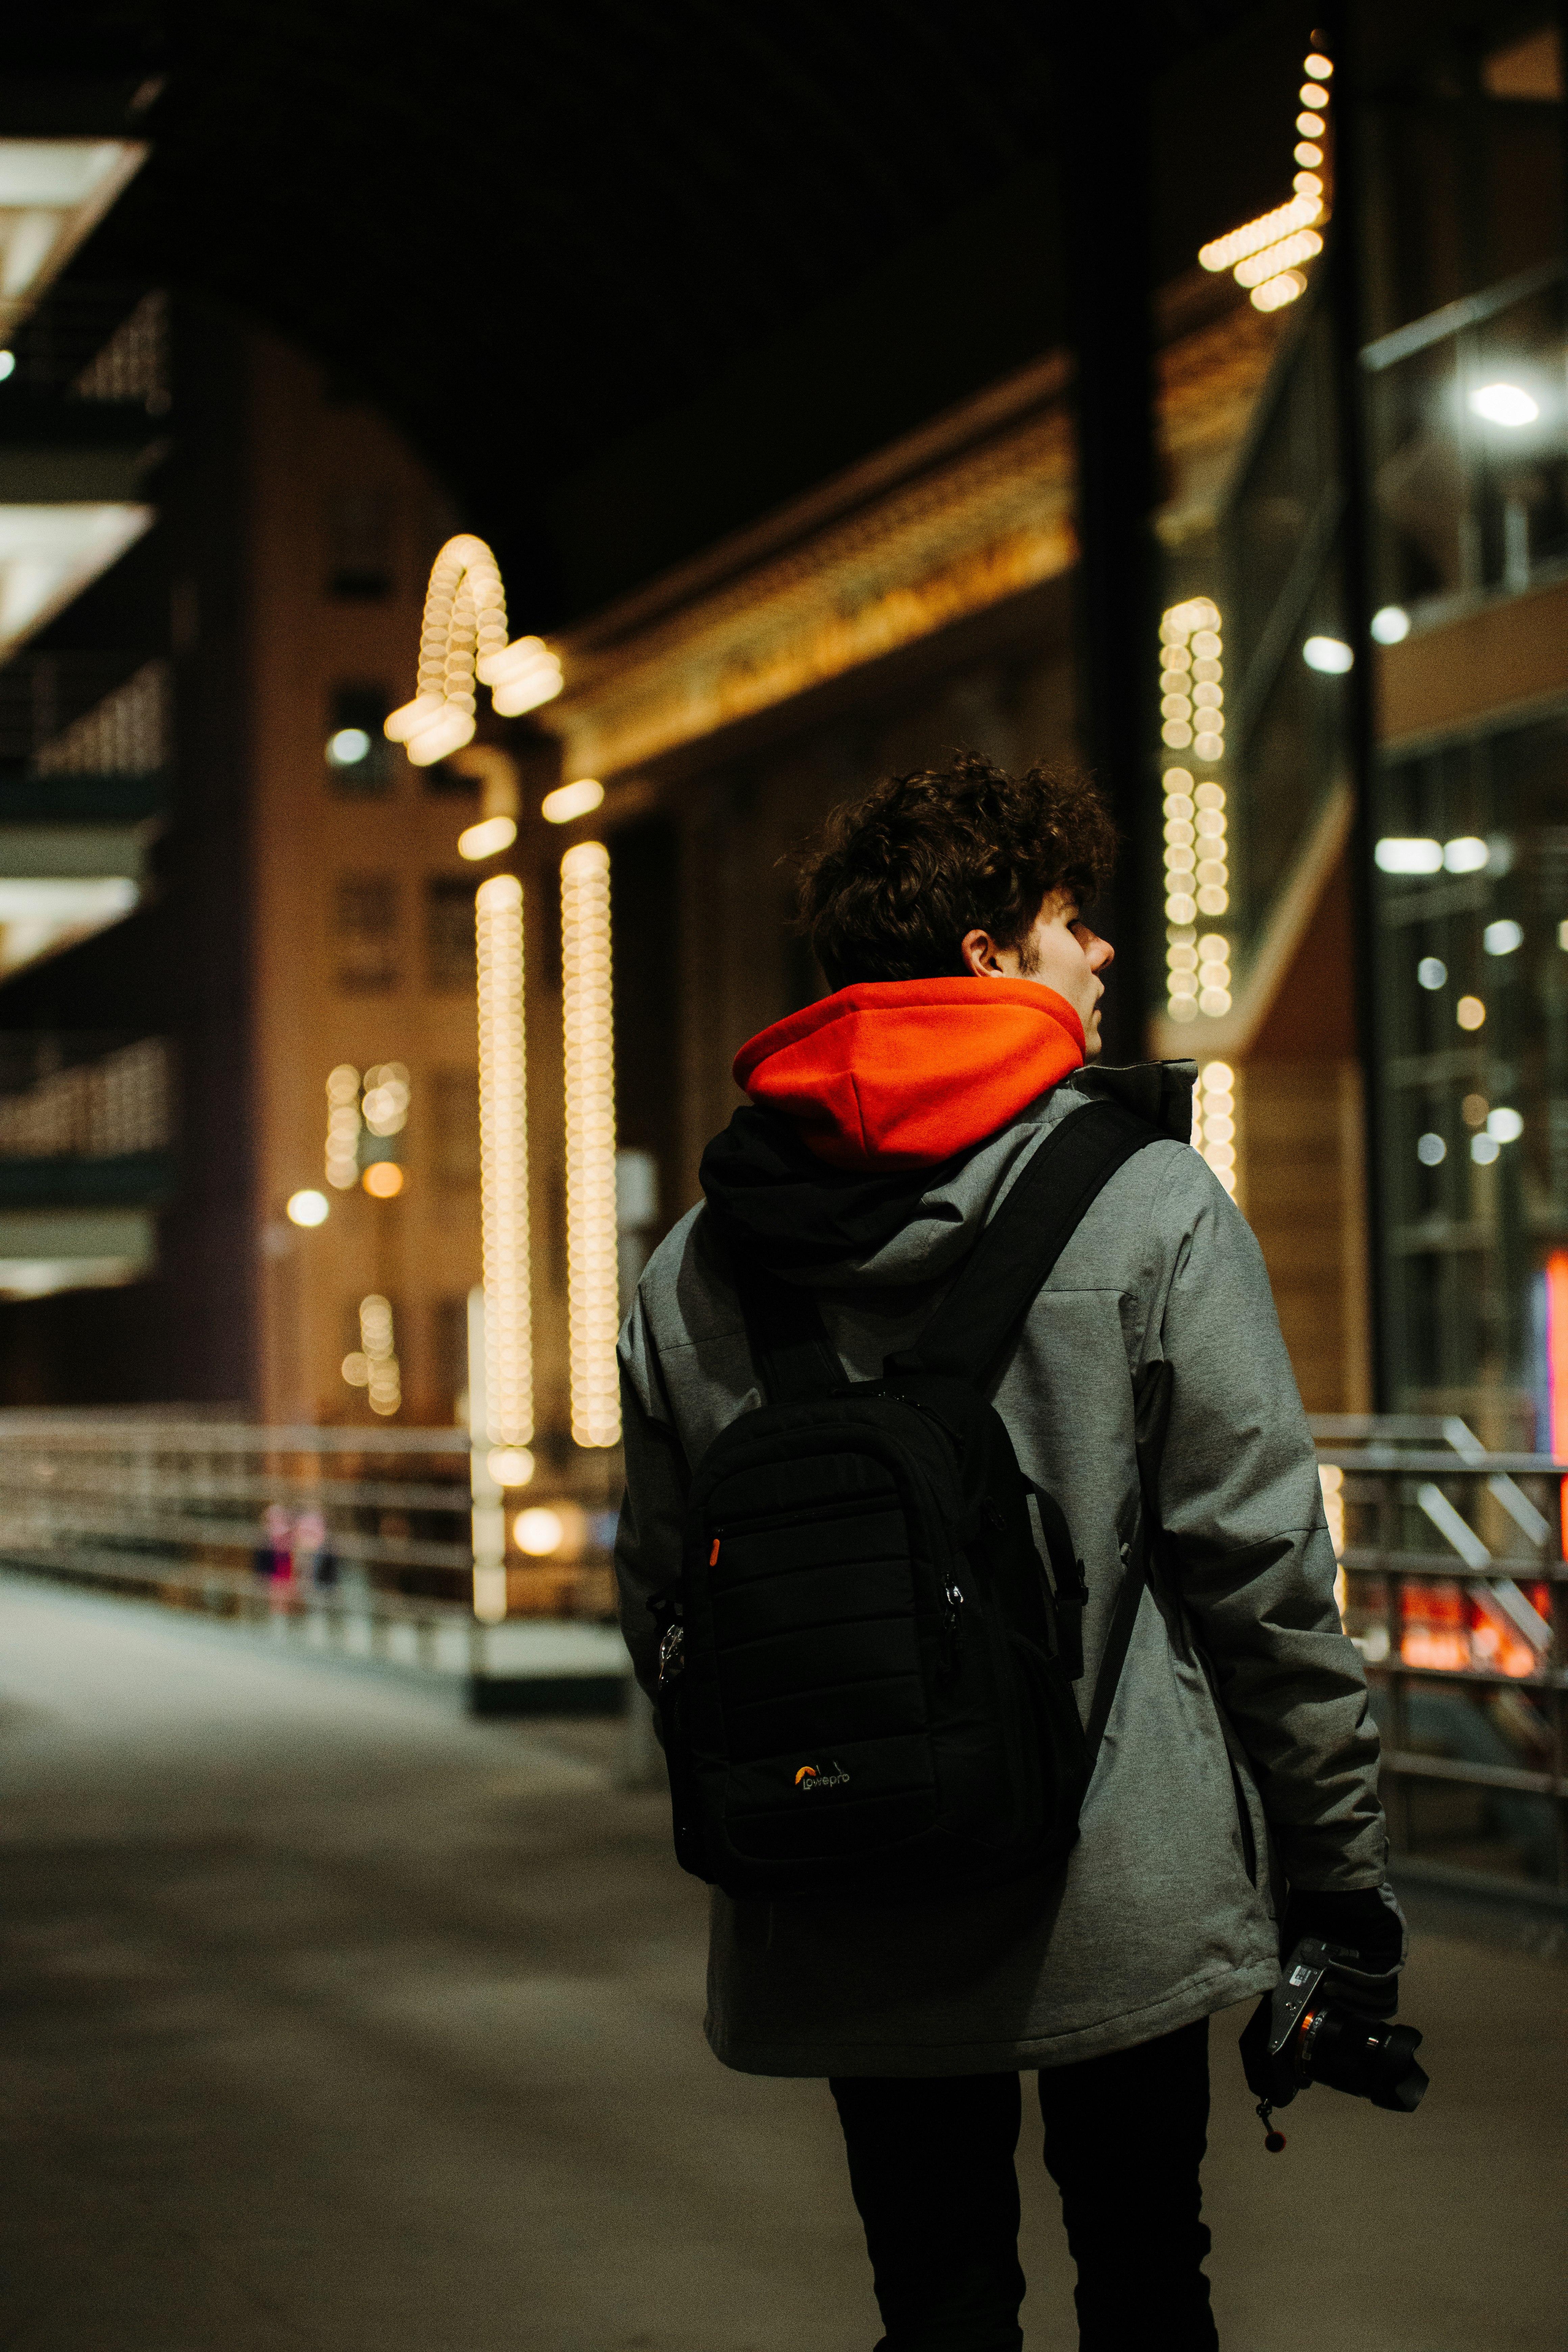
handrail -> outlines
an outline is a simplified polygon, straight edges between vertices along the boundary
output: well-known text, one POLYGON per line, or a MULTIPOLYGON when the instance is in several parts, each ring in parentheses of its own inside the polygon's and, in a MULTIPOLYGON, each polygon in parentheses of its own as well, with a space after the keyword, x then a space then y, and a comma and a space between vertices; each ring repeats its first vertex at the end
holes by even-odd
POLYGON ((1504 1859, 1510 1845, 1530 1876, 1568 1896, 1568 1570, 1563 1543, 1568 1462, 1541 1452, 1489 1452, 1464 1421, 1454 1415, 1318 1415, 1310 1423, 1335 1523, 1342 1609, 1378 1699, 1383 1738, 1382 1771, 1395 1855, 1430 1858, 1432 1807, 1443 1805, 1442 1789, 1472 1794, 1469 1842, 1504 1859), (1490 1507, 1499 1515, 1485 1535, 1471 1522, 1490 1507), (1543 1512, 1516 1481, 1535 1481, 1543 1512), (1346 1513, 1372 1523, 1345 1528, 1346 1513))

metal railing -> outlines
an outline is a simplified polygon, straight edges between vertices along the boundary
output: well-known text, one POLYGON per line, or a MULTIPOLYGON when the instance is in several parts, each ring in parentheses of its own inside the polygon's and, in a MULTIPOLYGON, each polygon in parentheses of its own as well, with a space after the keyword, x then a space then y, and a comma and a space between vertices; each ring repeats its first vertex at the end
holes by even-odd
POLYGON ((1331 1531, 1342 1571, 1342 1607, 1346 1628, 1365 1659, 1384 1738, 1383 1787, 1395 1855, 1491 1873, 1568 1893, 1568 1598, 1563 1539, 1565 1464, 1545 1454, 1489 1452, 1464 1422, 1453 1416, 1317 1416, 1312 1423, 1331 1531))
POLYGON ((189 1413, 16 1411, 0 1413, 0 1567, 293 1633, 321 1647, 486 1679, 591 1675, 605 1682, 624 1676, 626 1663, 613 1633, 604 1465, 568 1466, 540 1490, 563 1528, 558 1555, 531 1561, 513 1553, 509 1568, 511 1616, 489 1624, 474 1615, 470 1437, 463 1428, 258 1426, 189 1413))

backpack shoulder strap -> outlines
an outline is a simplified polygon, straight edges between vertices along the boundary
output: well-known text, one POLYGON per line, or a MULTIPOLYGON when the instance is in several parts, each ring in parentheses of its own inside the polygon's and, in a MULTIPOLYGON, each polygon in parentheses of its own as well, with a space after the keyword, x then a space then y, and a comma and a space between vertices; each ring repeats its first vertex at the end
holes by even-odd
POLYGON ((1160 1129, 1118 1103, 1102 1099, 1069 1115, 1039 1144, 986 1227, 960 1276, 915 1347, 888 1360, 889 1373, 939 1372, 978 1381, 1011 1339, 1092 1202, 1116 1171, 1145 1145, 1163 1139, 1160 1129))
POLYGON ((731 1247, 731 1267, 743 1315, 751 1353, 767 1401, 773 1404, 809 1400, 844 1383, 844 1370, 829 1340, 816 1301, 808 1288, 782 1280, 741 1250, 731 1247))

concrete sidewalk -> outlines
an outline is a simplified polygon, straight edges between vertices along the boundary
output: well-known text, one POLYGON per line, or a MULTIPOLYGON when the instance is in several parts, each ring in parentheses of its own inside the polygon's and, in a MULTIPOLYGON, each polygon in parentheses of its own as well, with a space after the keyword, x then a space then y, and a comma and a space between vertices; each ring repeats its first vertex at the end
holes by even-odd
MULTIPOLYGON (((669 1859, 664 1801, 616 1792, 605 1769, 611 1727, 465 1721, 449 1696, 276 1654, 212 1624, 0 1579, 0 1905, 5 1920, 2 2352, 870 2352, 878 2329, 826 2086, 742 2079, 717 2066, 700 2040, 705 1896, 669 1859)), ((1568 2308, 1563 2199, 1565 1976, 1543 1960, 1427 1937, 1411 1965, 1406 2013, 1424 2028, 1434 2089, 1415 2119, 1394 2118, 1319 2089, 1289 2111, 1288 2154, 1268 2158, 1233 2051, 1239 2017, 1215 2021, 1215 2115, 1206 2188, 1225 2352, 1559 2352, 1568 2308)), ((1035 2146, 1022 2149, 1029 2352, 1074 2347, 1068 2266, 1035 2146)))

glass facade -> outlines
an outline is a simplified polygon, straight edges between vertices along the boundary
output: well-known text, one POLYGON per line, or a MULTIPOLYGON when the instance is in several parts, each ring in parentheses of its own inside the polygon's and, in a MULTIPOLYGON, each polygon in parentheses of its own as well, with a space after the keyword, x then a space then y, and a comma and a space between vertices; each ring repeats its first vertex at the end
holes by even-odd
POLYGON ((1414 612, 1433 623, 1482 594, 1513 593, 1568 571, 1568 407, 1564 379, 1564 277, 1563 262, 1554 260, 1381 339, 1363 355, 1371 381, 1370 486, 1377 514, 1374 575, 1385 626, 1393 635, 1414 612))
POLYGON ((1385 1309, 1396 1408, 1463 1412, 1492 1445, 1552 1448, 1550 1264, 1568 1244, 1568 702, 1559 714, 1384 761, 1379 782, 1379 866, 1377 904, 1387 1213, 1385 1309))

